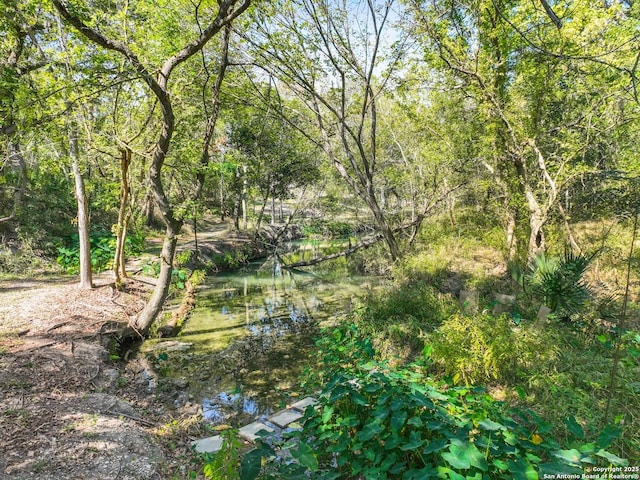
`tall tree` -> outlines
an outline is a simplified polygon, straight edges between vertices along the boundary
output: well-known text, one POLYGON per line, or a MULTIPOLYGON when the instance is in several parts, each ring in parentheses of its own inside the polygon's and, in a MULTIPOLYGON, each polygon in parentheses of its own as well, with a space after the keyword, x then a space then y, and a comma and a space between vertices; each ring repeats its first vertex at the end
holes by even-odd
MULTIPOLYGON (((245 38, 253 45, 253 54, 261 67, 287 87, 287 92, 280 92, 287 97, 296 96, 308 110, 302 115, 298 112, 289 112, 298 121, 310 112, 315 122, 316 142, 320 145, 343 180, 368 207, 393 259, 397 259, 401 253, 396 232, 380 202, 379 172, 382 161, 379 140, 378 102, 385 91, 391 74, 396 67, 403 50, 403 36, 391 45, 388 35, 399 32, 391 29, 392 17, 396 15, 394 0, 382 2, 362 1, 351 2, 311 0, 282 1, 273 6, 272 16, 261 15, 256 21, 254 30, 245 38)), ((302 128, 309 135, 309 128, 302 128)))
MULTIPOLYGON (((553 14, 572 26, 560 29, 543 4, 515 2, 507 0, 424 2, 420 0, 410 0, 419 38, 424 46, 429 66, 438 68, 449 81, 465 91, 469 106, 485 119, 477 135, 485 146, 479 158, 502 191, 505 226, 510 255, 515 256, 518 232, 527 236, 524 251, 530 257, 546 249, 545 226, 554 215, 560 217, 568 230, 569 224, 560 198, 589 166, 588 157, 599 149, 596 132, 601 128, 610 129, 620 125, 620 117, 603 114, 627 94, 621 82, 612 83, 592 66, 606 67, 609 61, 603 57, 611 45, 598 44, 598 37, 610 41, 616 30, 616 9, 570 1, 554 4, 553 14), (581 87, 587 85, 598 89, 599 97, 581 87)), ((629 54, 617 51, 619 59, 628 63, 629 54)))
MULTIPOLYGON (((172 72, 180 65, 195 55, 226 25, 249 8, 250 0, 221 0, 217 2, 217 8, 208 24, 195 39, 180 48, 155 68, 143 61, 136 52, 140 51, 139 47, 128 44, 126 36, 121 41, 111 38, 82 18, 81 12, 61 0, 53 0, 54 5, 66 20, 90 41, 106 49, 114 51, 121 55, 140 76, 159 103, 161 112, 160 132, 153 149, 152 159, 148 172, 151 190, 165 226, 165 236, 161 253, 161 267, 158 282, 149 301, 137 317, 130 322, 130 326, 141 335, 145 335, 161 310, 169 290, 178 235, 183 223, 182 219, 176 216, 163 184, 162 175, 162 168, 168 153, 175 128, 175 114, 169 88, 169 82, 172 72)), ((176 39, 165 39, 172 42, 176 39)))

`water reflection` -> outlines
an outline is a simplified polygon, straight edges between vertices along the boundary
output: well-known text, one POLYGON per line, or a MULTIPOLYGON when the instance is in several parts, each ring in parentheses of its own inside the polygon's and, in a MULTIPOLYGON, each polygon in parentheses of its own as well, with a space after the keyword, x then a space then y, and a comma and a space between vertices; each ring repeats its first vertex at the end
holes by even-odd
POLYGON ((349 277, 339 282, 328 282, 316 275, 301 271, 293 272, 283 269, 274 257, 245 271, 221 274, 208 278, 205 286, 198 293, 198 304, 180 335, 180 340, 194 345, 190 351, 171 353, 163 364, 164 376, 189 378, 189 394, 202 405, 204 417, 215 423, 242 423, 273 412, 276 407, 286 402, 289 394, 298 391, 304 367, 312 353, 314 339, 320 325, 346 315, 366 290, 360 286, 364 283, 371 284, 371 278, 349 277))

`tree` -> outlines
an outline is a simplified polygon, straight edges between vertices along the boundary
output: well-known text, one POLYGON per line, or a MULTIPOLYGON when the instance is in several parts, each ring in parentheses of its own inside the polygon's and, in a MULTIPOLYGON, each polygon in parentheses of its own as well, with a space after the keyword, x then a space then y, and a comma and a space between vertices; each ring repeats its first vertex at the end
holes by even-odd
MULTIPOLYGON (((261 207, 255 227, 260 228, 265 209, 269 199, 272 199, 272 223, 275 223, 275 200, 282 201, 290 197, 293 189, 305 187, 316 181, 319 177, 317 148, 311 143, 295 128, 285 121, 281 112, 285 107, 272 99, 266 100, 274 92, 268 93, 270 89, 267 85, 263 96, 265 100, 273 103, 265 109, 236 105, 233 118, 228 121, 228 140, 231 147, 237 149, 243 161, 239 163, 239 175, 248 179, 249 186, 257 191, 261 200, 261 207)), ((241 182, 239 194, 247 189, 241 182)))
POLYGON ((307 112, 290 111, 287 116, 298 119, 295 123, 321 147, 343 180, 368 207, 393 259, 397 259, 401 253, 396 233, 380 203, 379 179, 380 163, 385 160, 380 157, 378 103, 401 56, 404 37, 392 45, 386 41, 395 4, 393 0, 384 2, 358 1, 348 5, 337 1, 296 0, 281 2, 273 7, 272 16, 257 18, 253 30, 244 37, 253 47, 254 62, 288 88, 280 95, 297 98, 304 106, 307 112), (316 135, 311 134, 311 130, 299 123, 299 119, 309 118, 310 113, 316 135))
MULTIPOLYGON (((426 2, 411 0, 416 30, 425 48, 428 65, 440 69, 449 83, 464 90, 469 105, 482 119, 478 136, 483 144, 478 161, 483 164, 502 192, 507 240, 510 257, 516 256, 517 237, 526 231, 526 256, 531 257, 546 249, 545 226, 556 214, 567 230, 568 240, 572 240, 566 212, 560 199, 590 166, 589 158, 599 150, 598 131, 614 129, 621 125, 620 116, 606 114, 627 94, 620 82, 609 82, 601 68, 607 64, 601 57, 611 45, 600 45, 597 39, 606 38, 608 43, 618 28, 609 26, 617 22, 615 9, 580 4, 554 5, 554 14, 572 24, 560 33, 548 10, 541 5, 507 1, 455 2, 426 2), (537 44, 533 44, 523 31, 535 31, 537 44), (586 84, 598 90, 598 95, 581 87, 586 84), (585 24, 606 26, 583 30, 585 24), (557 51, 563 54, 549 55, 545 53, 557 51)), ((623 53, 619 59, 625 63, 630 57, 623 53)))
POLYGON ((126 40, 118 40, 111 38, 82 18, 81 12, 60 0, 52 0, 55 6, 63 17, 89 41, 101 47, 115 52, 122 56, 127 62, 140 76, 159 103, 161 112, 160 131, 154 146, 148 173, 151 190, 165 226, 165 236, 160 257, 161 267, 158 282, 149 301, 137 317, 130 322, 130 326, 141 335, 145 335, 161 310, 169 290, 173 268, 173 262, 177 241, 177 236, 184 221, 177 217, 165 190, 162 178, 162 168, 168 153, 175 128, 175 114, 169 88, 169 81, 173 71, 196 54, 225 26, 249 7, 250 0, 219 0, 217 9, 206 26, 194 40, 179 48, 161 63, 159 68, 155 69, 148 66, 136 52, 141 50, 136 46, 129 45, 126 40))
POLYGON ((0 32, 3 38, 0 42, 0 175, 0 226, 16 220, 17 214, 28 187, 28 171, 27 162, 22 151, 20 140, 21 126, 16 115, 16 100, 24 86, 24 78, 30 73, 42 67, 46 62, 36 41, 36 32, 40 27, 22 11, 35 11, 38 7, 30 2, 24 5, 15 0, 8 0, 0 6, 0 32))

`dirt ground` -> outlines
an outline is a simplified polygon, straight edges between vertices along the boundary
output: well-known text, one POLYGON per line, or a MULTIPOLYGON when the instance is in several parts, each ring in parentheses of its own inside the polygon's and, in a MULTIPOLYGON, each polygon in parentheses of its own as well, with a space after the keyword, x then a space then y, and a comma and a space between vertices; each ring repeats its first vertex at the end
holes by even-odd
MULTIPOLYGON (((190 448, 191 440, 210 435, 202 424, 201 406, 185 402, 173 402, 170 395, 153 387, 143 360, 124 362, 113 357, 115 350, 109 332, 141 310, 152 286, 139 279, 129 279, 124 292, 116 290, 109 275, 94 276, 95 289, 79 289, 76 278, 62 277, 35 279, 10 279, 0 281, 0 480, 38 479, 43 480, 129 480, 194 478, 191 473, 199 471, 190 448)), ((215 251, 235 246, 234 242, 215 244, 224 234, 223 228, 202 238, 212 243, 215 251)))

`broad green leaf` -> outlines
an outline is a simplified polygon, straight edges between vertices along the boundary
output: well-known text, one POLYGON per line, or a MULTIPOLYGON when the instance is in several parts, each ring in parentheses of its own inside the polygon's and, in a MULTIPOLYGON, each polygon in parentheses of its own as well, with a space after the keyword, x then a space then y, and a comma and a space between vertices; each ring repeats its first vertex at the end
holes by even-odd
POLYGON ((519 458, 515 460, 508 460, 509 470, 512 475, 514 480, 538 480, 538 475, 534 468, 527 460, 519 458))
POLYGON ((364 406, 368 404, 366 397, 365 397, 361 394, 357 392, 352 392, 349 398, 352 402, 358 405, 364 406))
POLYGON ((451 480, 465 480, 465 477, 462 475, 452 470, 449 470, 448 474, 448 478, 451 480))
POLYGON ((561 450, 553 452, 552 455, 567 464, 574 466, 579 466, 581 463, 581 454, 575 449, 568 450, 561 450))
POLYGON ((418 432, 412 431, 410 435, 409 441, 403 444, 400 448, 402 451, 406 451, 415 450, 421 447, 425 443, 424 439, 420 438, 420 434, 418 432))
POLYGON ((616 466, 628 466, 629 463, 627 459, 623 459, 605 450, 602 449, 595 453, 596 455, 607 459, 611 463, 616 466))
POLYGON ((576 421, 575 417, 572 416, 565 419, 564 422, 568 429, 576 439, 584 439, 584 431, 581 425, 576 421))
POLYGON ((619 427, 613 426, 608 424, 602 431, 597 438, 596 444, 599 448, 604 449, 608 448, 620 435, 623 430, 619 427))
POLYGON ((313 449, 304 443, 300 443, 297 448, 290 450, 291 455, 302 465, 313 472, 317 471, 318 467, 318 461, 314 452, 313 449))
POLYGON ((261 464, 263 456, 266 452, 262 450, 255 449, 245 454, 241 462, 240 473, 240 480, 255 480, 260 473, 261 469, 261 464))
POLYGON ((448 439, 438 439, 440 440, 431 441, 426 447, 423 451, 423 455, 428 455, 432 453, 437 452, 445 448, 449 442, 448 439))
POLYGON ((323 423, 327 423, 332 416, 333 415, 334 407, 330 405, 325 405, 323 409, 322 416, 322 421, 323 423))
POLYGON ((555 477, 559 474, 580 474, 584 473, 583 467, 573 467, 563 463, 557 462, 551 462, 549 463, 539 464, 538 467, 539 474, 544 478, 544 474, 549 476, 547 478, 555 477))
POLYGON ((508 464, 504 461, 499 459, 495 459, 493 462, 493 466, 494 464, 498 469, 502 470, 506 470, 509 468, 508 464))
POLYGON ((505 430, 506 428, 505 426, 499 423, 493 421, 489 419, 486 419, 479 422, 478 425, 482 428, 486 430, 492 431, 499 430, 505 430))
POLYGON ((423 425, 423 423, 419 416, 412 416, 407 422, 407 424, 413 426, 418 427, 422 427, 423 425))
POLYGON ((407 412, 403 410, 395 411, 391 417, 390 422, 391 429, 394 431, 398 431, 401 430, 405 422, 407 416, 407 412))
POLYGON ((359 441, 365 442, 377 436, 385 430, 385 428, 378 419, 374 419, 370 421, 363 427, 362 431, 358 433, 357 437, 359 441))
POLYGON ((449 448, 449 452, 442 453, 442 458, 446 460, 453 467, 459 469, 468 469, 473 466, 483 471, 487 471, 488 467, 486 460, 474 444, 470 442, 462 442, 456 439, 455 438, 449 448))

